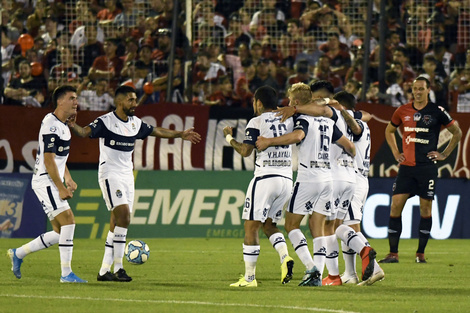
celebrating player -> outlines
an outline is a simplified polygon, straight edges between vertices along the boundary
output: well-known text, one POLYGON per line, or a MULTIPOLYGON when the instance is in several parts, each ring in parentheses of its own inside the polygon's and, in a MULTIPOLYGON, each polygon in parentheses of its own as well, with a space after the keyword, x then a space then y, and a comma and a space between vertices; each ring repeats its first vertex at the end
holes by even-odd
POLYGON ((139 118, 134 116, 137 105, 135 89, 126 85, 116 88, 114 102, 116 106, 116 110, 99 117, 93 122, 83 128, 75 123, 75 118, 70 120, 69 125, 75 134, 81 137, 100 138, 99 183, 107 208, 111 213, 110 226, 105 245, 105 251, 102 265, 97 277, 97 281, 116 281, 127 282, 133 280, 127 274, 123 267, 122 260, 124 253, 128 228, 134 200, 134 182, 132 156, 136 139, 144 139, 150 136, 165 138, 181 138, 195 144, 201 140, 201 136, 191 128, 184 131, 177 131, 148 125, 139 118), (111 267, 114 262, 114 274, 111 273, 111 267))
MULTIPOLYGON (((289 198, 292 188, 292 155, 291 146, 283 146, 273 147, 265 151, 259 152, 256 157, 254 176, 250 183, 246 194, 245 205, 242 216, 244 220, 245 237, 243 247, 243 255, 245 263, 245 274, 236 282, 229 286, 234 287, 257 287, 257 281, 255 275, 257 259, 260 253, 259 237, 258 232, 261 227, 280 257, 281 267, 281 284, 288 283, 292 278, 294 261, 289 255, 284 236, 276 226, 276 222, 282 218, 282 211, 289 198)), ((273 110, 277 108, 277 95, 275 90, 267 85, 257 89, 254 95, 253 108, 256 116, 249 121, 245 131, 245 140, 241 143, 232 138, 232 127, 225 127, 223 131, 227 141, 242 157, 249 157, 254 150, 256 141, 259 136, 274 137, 293 131, 293 122, 290 118, 281 124, 280 117, 276 117, 273 110)))
POLYGON ((73 243, 75 226, 74 215, 67 201, 73 197, 73 192, 77 189, 77 185, 72 178, 66 164, 68 158, 71 138, 71 133, 66 123, 70 116, 76 114, 78 105, 76 89, 67 85, 56 88, 53 93, 52 99, 55 109, 53 113, 48 113, 42 121, 39 136, 39 147, 37 153, 34 173, 32 179, 32 188, 42 205, 43 209, 51 223, 53 230, 45 233, 17 249, 9 249, 8 254, 11 259, 13 273, 19 280, 21 276, 21 265, 25 256, 29 254, 49 247, 59 242, 61 273, 60 283, 87 283, 87 281, 78 277, 72 272, 71 265, 73 250, 73 243))

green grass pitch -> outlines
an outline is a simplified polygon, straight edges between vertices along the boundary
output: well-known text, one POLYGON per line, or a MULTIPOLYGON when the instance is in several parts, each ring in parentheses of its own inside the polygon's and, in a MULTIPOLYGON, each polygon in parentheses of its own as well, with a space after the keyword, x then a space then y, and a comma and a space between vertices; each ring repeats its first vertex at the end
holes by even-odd
MULTIPOLYGON (((83 312, 191 312, 217 313, 232 312, 344 312, 420 312, 470 312, 470 289, 469 240, 430 240, 427 250, 428 264, 414 264, 414 254, 418 240, 400 240, 400 264, 384 264, 385 280, 368 287, 346 285, 314 288, 297 286, 305 270, 289 243, 289 251, 295 262, 293 281, 285 285, 280 285, 280 270, 279 257, 264 236, 261 241, 261 254, 258 260, 257 271, 258 288, 237 288, 229 287, 244 271, 242 252, 242 239, 142 239, 150 245, 151 254, 148 262, 142 265, 132 265, 123 260, 128 274, 134 278, 131 283, 97 282, 96 276, 100 266, 104 249, 104 240, 75 240, 72 267, 77 276, 88 280, 89 284, 60 284, 60 278, 59 254, 57 246, 27 256, 22 266, 22 279, 16 279, 10 270, 11 265, 5 251, 25 243, 27 239, 0 239, 0 250, 3 255, 0 268, 0 312, 58 312, 62 313, 83 312)), ((378 252, 378 259, 388 252, 388 240, 371 240, 371 244, 378 252)), ((358 258, 358 273, 361 264, 358 258)), ((342 256, 339 257, 341 270, 342 256)))

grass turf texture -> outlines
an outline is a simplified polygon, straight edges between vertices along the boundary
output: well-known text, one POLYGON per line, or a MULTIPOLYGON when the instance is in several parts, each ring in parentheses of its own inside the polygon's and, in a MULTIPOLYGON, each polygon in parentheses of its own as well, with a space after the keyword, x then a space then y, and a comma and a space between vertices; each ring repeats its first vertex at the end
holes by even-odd
MULTIPOLYGON (((242 252, 242 239, 142 239, 150 245, 150 257, 147 263, 140 265, 131 265, 124 260, 124 266, 133 281, 129 283, 107 282, 97 282, 96 278, 104 252, 104 240, 75 240, 72 268, 79 277, 88 280, 89 284, 63 284, 59 282, 60 275, 59 254, 57 246, 28 255, 21 266, 22 278, 17 280, 10 270, 11 266, 9 258, 5 256, 7 249, 17 247, 25 243, 27 239, 0 239, 0 248, 3 255, 0 268, 0 312, 172 312, 200 312, 209 313, 240 312, 247 309, 253 312, 366 312, 470 312, 470 267, 468 263, 469 252, 464 248, 470 244, 469 240, 430 240, 427 250, 427 264, 414 264, 417 240, 400 240, 400 264, 382 264, 386 275, 385 280, 368 287, 349 285, 313 288, 315 287, 297 287, 305 269, 288 242, 290 255, 295 259, 294 278, 288 285, 281 285, 279 257, 266 238, 261 239, 261 254, 258 260, 257 271, 258 288, 233 288, 228 285, 235 282, 244 271, 242 252)), ((388 251, 388 240, 370 240, 381 259, 388 251)), ((345 268, 340 254, 340 272, 345 268)), ((360 261, 358 257, 358 272, 360 277, 360 261)))

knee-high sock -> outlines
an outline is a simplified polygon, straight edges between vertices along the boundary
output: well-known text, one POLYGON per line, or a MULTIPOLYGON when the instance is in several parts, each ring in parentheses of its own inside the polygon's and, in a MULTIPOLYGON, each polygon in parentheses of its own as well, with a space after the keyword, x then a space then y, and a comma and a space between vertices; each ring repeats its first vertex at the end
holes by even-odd
POLYGON ((398 249, 399 241, 401 235, 402 229, 402 220, 401 216, 397 217, 390 217, 388 231, 388 235, 390 250, 390 252, 394 253, 398 253, 398 249))
POLYGON ((114 272, 115 274, 119 269, 123 268, 122 261, 126 244, 127 228, 120 227, 116 225, 114 229, 113 250, 114 272))
POLYGON ((308 248, 307 241, 304 235, 301 231, 300 229, 295 229, 291 231, 290 231, 288 235, 289 238, 296 253, 301 261, 305 266, 307 270, 313 268, 314 264, 312 256, 308 248))
POLYGON ((326 259, 326 241, 324 236, 322 236, 313 239, 313 261, 315 265, 322 275, 324 270, 326 259))
POLYGON ((73 242, 74 236, 75 224, 70 224, 72 225, 67 225, 61 226, 61 230, 59 238, 59 248, 61 264, 62 276, 64 277, 68 275, 72 272, 71 266, 71 262, 73 253, 73 242))
POLYGON ((343 242, 357 253, 360 253, 365 246, 366 246, 365 241, 359 236, 357 234, 352 228, 346 225, 342 224, 336 230, 336 236, 343 242))
POLYGON ((113 243, 114 239, 114 233, 110 231, 108 231, 108 233, 105 244, 105 250, 103 258, 101 267, 99 273, 102 277, 106 272, 111 271, 111 267, 113 263, 114 255, 113 243))
POLYGON ((42 234, 33 240, 25 244, 16 250, 16 256, 21 259, 22 259, 27 255, 34 252, 47 248, 59 242, 59 234, 54 231, 50 231, 42 234))
POLYGON ((432 227, 432 216, 426 217, 421 216, 419 227, 419 244, 418 248, 417 253, 424 253, 428 240, 430 236, 430 232, 432 227))
POLYGON ((339 274, 338 255, 339 251, 339 247, 336 235, 331 235, 329 236, 325 236, 326 242, 326 266, 328 270, 328 274, 334 276, 340 275, 339 274))
POLYGON ((258 257, 260 253, 260 245, 247 245, 243 244, 243 254, 245 265, 245 279, 248 283, 249 282, 253 281, 255 278, 256 266, 258 257))
POLYGON ((269 237, 269 239, 274 249, 278 252, 280 259, 281 264, 286 256, 288 256, 288 250, 284 235, 282 233, 278 232, 279 233, 275 233, 269 237))
POLYGON ((343 258, 345 263, 345 272, 344 272, 346 276, 352 276, 357 273, 356 272, 356 252, 352 249, 346 244, 342 241, 341 240, 343 258))

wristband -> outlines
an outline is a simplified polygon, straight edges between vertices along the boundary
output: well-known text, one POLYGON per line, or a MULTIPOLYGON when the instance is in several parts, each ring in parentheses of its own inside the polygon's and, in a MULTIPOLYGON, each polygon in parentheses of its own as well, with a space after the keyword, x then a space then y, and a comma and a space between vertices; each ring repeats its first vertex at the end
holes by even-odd
POLYGON ((232 138, 233 140, 233 136, 229 134, 228 135, 227 134, 225 138, 226 140, 230 145, 232 138))
POLYGON ((326 105, 328 105, 330 102, 330 98, 323 98, 323 100, 324 100, 326 105))

